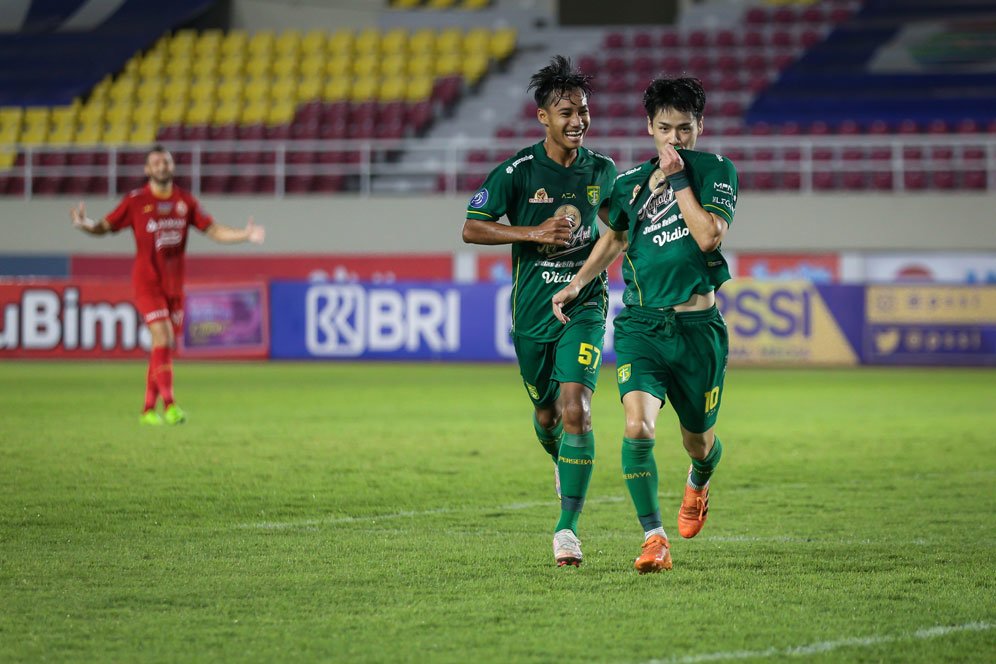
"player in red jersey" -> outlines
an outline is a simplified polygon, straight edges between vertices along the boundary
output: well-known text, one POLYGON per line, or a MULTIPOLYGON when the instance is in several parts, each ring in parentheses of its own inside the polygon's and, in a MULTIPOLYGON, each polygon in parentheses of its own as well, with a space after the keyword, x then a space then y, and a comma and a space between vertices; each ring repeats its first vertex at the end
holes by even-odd
POLYGON ((189 226, 193 226, 216 242, 228 244, 246 242, 261 244, 265 236, 263 227, 256 226, 251 216, 244 228, 233 228, 216 222, 205 212, 196 198, 173 184, 174 163, 171 155, 162 145, 156 145, 148 152, 144 169, 148 182, 144 187, 131 191, 110 214, 98 221, 88 218, 83 201, 70 211, 73 226, 87 233, 98 236, 131 228, 135 237, 137 250, 132 273, 136 305, 151 333, 152 343, 146 388, 145 404, 140 422, 151 425, 178 424, 186 420, 185 414, 174 401, 172 382, 172 358, 176 336, 182 330, 183 310, 184 259, 189 226), (163 400, 164 416, 157 414, 156 405, 159 398, 163 400))

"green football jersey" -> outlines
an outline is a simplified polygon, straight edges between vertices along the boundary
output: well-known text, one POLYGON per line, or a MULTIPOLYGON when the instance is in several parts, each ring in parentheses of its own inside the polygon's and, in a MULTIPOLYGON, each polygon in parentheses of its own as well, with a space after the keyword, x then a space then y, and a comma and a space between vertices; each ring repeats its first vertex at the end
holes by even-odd
MULTIPOLYGON (((495 168, 469 202, 466 218, 495 222, 505 215, 512 226, 538 226, 550 217, 572 215, 576 222, 568 247, 522 242, 512 243, 512 270, 514 283, 511 295, 512 331, 514 335, 541 341, 557 339, 564 327, 552 314, 551 298, 570 281, 588 257, 598 237, 597 212, 604 198, 610 195, 617 171, 614 162, 610 158, 582 147, 578 151, 578 155, 571 167, 565 167, 548 158, 542 141, 519 152, 495 168)), ((568 316, 579 307, 598 307, 603 315, 607 308, 607 279, 604 273, 584 288, 576 299, 564 309, 568 316)))
MULTIPOLYGON (((719 249, 704 254, 691 236, 669 183, 651 197, 651 179, 657 168, 657 158, 620 174, 615 183, 610 204, 609 225, 616 231, 628 230, 629 245, 624 257, 622 269, 626 287, 623 298, 624 305, 668 308, 688 301, 693 294, 704 294, 714 290, 730 278, 729 268, 719 249)), ((738 180, 735 165, 721 155, 689 150, 679 149, 692 190, 705 210, 732 223, 738 192, 738 180)))

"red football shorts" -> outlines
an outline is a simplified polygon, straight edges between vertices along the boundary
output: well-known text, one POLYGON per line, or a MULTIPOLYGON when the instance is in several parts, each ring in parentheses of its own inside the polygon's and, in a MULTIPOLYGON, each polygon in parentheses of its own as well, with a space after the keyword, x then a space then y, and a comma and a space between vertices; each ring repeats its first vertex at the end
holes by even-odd
POLYGON ((147 325, 162 320, 170 320, 174 331, 177 336, 182 332, 183 316, 183 297, 167 297, 161 292, 141 292, 136 295, 135 304, 147 325))

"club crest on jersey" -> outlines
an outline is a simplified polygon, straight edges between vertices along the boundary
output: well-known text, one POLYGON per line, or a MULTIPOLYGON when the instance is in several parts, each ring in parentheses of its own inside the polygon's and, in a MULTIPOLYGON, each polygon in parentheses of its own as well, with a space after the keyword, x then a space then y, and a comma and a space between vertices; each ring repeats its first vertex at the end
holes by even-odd
POLYGON ((594 186, 587 186, 586 190, 588 202, 593 206, 597 206, 600 200, 600 188, 599 184, 594 186))
POLYGON ((188 211, 188 207, 186 203, 182 200, 181 200, 176 203, 176 213, 180 216, 186 216, 188 211))
POLYGON ((142 213, 145 214, 151 213, 155 207, 151 204, 146 204, 143 208, 142 213))
POLYGON ((540 204, 551 203, 555 202, 553 198, 549 196, 545 188, 540 188, 535 192, 534 196, 528 199, 528 203, 535 203, 540 204))
POLYGON ((482 188, 474 194, 469 204, 471 208, 478 209, 482 208, 487 203, 489 196, 487 189, 482 188))
POLYGON ((625 383, 629 381, 631 377, 631 364, 627 363, 617 368, 617 378, 619 384, 625 383))

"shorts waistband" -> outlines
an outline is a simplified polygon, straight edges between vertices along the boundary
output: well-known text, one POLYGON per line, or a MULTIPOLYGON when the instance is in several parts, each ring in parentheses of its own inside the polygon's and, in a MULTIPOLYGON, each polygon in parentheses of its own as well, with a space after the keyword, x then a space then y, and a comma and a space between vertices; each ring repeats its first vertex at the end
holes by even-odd
POLYGON ((692 323, 710 320, 714 318, 718 312, 718 308, 714 305, 706 309, 696 311, 678 312, 671 308, 659 308, 631 305, 627 307, 635 316, 647 319, 659 321, 675 321, 692 323))

